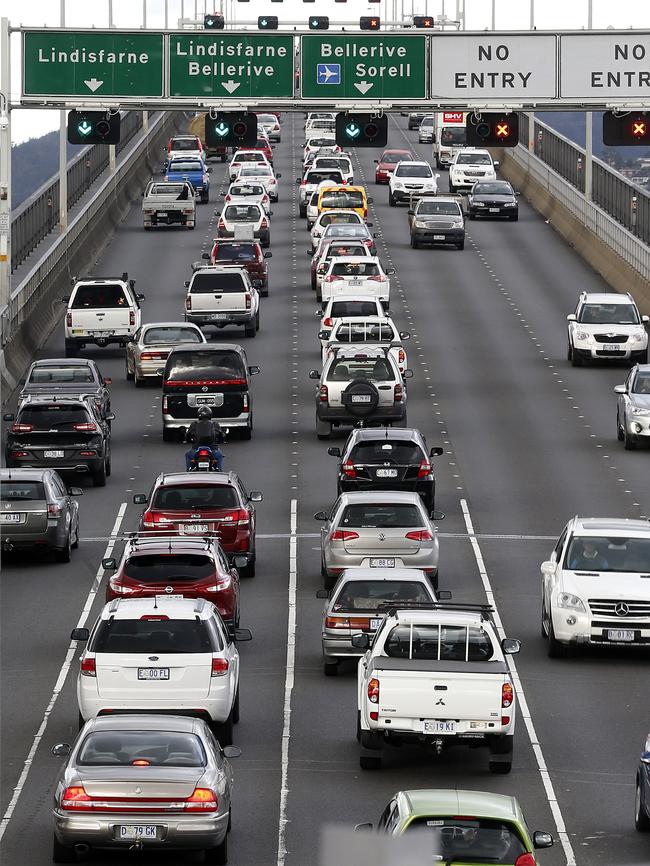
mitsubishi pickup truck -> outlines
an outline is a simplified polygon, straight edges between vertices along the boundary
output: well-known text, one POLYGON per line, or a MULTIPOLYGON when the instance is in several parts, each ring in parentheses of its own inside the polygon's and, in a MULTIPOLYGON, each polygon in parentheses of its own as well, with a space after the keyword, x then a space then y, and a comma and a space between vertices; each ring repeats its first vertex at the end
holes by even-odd
POLYGON ((147 186, 143 194, 142 209, 144 230, 149 230, 153 227, 160 225, 178 225, 191 229, 195 228, 196 205, 194 191, 189 182, 167 182, 151 181, 147 186))
POLYGON ((144 300, 146 296, 135 292, 135 280, 128 278, 128 273, 124 272, 120 278, 72 278, 73 288, 71 294, 60 299, 67 305, 64 323, 65 357, 75 357, 79 350, 90 344, 104 347, 110 344, 118 344, 124 348, 141 325, 140 301, 144 300))
POLYGON ((185 319, 200 326, 213 325, 219 329, 229 325, 243 325, 246 337, 254 337, 259 329, 259 313, 260 297, 245 268, 228 266, 207 266, 196 269, 191 279, 185 282, 185 286, 187 290, 185 306, 185 319))
POLYGON ((195 196, 200 198, 201 203, 209 202, 210 181, 209 176, 212 170, 197 156, 173 156, 168 163, 165 174, 166 183, 188 181, 195 191, 195 196))
POLYGON ((460 744, 489 749, 489 771, 504 774, 511 771, 515 720, 515 695, 506 655, 520 651, 520 641, 512 639, 499 640, 491 615, 493 609, 486 605, 462 605, 451 602, 407 603, 387 608, 373 642, 367 633, 352 635, 352 646, 366 650, 359 662, 357 735, 361 745, 360 766, 364 769, 380 769, 385 745, 420 744, 439 754, 449 745, 460 744))

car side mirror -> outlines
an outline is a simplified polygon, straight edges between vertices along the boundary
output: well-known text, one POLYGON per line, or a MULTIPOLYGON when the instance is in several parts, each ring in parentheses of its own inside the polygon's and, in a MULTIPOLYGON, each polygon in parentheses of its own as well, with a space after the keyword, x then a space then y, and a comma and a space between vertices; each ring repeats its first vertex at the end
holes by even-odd
POLYGON ((222 749, 223 756, 229 759, 233 759, 241 756, 242 751, 240 747, 232 745, 226 746, 222 749))
POLYGON ((390 276, 395 274, 395 269, 393 268, 388 268, 385 270, 385 274, 390 276))
POLYGON ((435 510, 431 512, 431 519, 435 521, 439 521, 444 520, 446 516, 444 512, 437 510, 435 510))
POLYGON ((234 632, 234 637, 235 641, 240 642, 245 642, 250 641, 254 638, 252 632, 250 628, 236 628, 234 632))
POLYGON ((379 164, 379 160, 378 159, 374 159, 373 161, 374 163, 379 164))
POLYGON ((263 253, 263 257, 267 259, 272 257, 272 252, 269 250, 268 250, 263 253))
POLYGON ((415 212, 413 209, 409 208, 407 212, 408 215, 412 216, 416 213, 415 212))
POLYGON ((327 450, 328 455, 340 458, 341 456, 341 452, 339 447, 335 446, 331 447, 330 446, 327 450))
POLYGON ((409 368, 407 368, 402 375, 403 379, 408 379, 413 377, 413 370, 409 368))
POLYGON ((315 254, 315 252, 312 248, 306 250, 306 254, 311 257, 315 254))
POLYGON ((249 501, 254 502, 259 502, 263 501, 263 493, 260 491, 251 491, 249 495, 249 501))
POLYGON ((233 565, 238 569, 245 568, 248 564, 248 560, 246 556, 235 556, 233 559, 233 565))
POLYGON ((434 457, 441 456, 444 454, 444 450, 441 446, 431 447, 429 454, 430 457, 434 457))
POLYGON ((83 495, 84 492, 82 488, 76 486, 72 486, 66 489, 69 496, 79 496, 83 495))
POLYGON ((316 598, 319 599, 328 599, 329 597, 329 593, 327 590, 323 589, 319 589, 316 593, 316 598))
POLYGON ((367 832, 373 830, 373 824, 370 822, 366 822, 362 823, 354 825, 354 832, 367 832))
POLYGON ((515 654, 519 652, 521 648, 521 641, 517 639, 508 638, 504 638, 501 642, 501 647, 504 654, 515 654))
POLYGON ((269 217, 273 216, 273 211, 269 211, 268 214, 269 217))
POLYGON ((440 178, 442 176, 438 173, 437 172, 434 176, 436 180, 440 178))
POLYGON ((144 198, 145 194, 145 192, 142 192, 141 195, 142 198, 144 198))
POLYGON ((321 309, 319 309, 315 311, 314 315, 317 317, 322 318, 323 316, 323 310, 321 309))
POLYGON ((352 634, 351 643, 354 648, 361 649, 368 649, 370 645, 370 638, 368 634, 362 633, 352 634))
POLYGON ((577 318, 575 314, 568 314, 566 318, 568 322, 573 322, 577 321, 577 318))
MULTIPOLYGON (((374 224, 371 222, 366 222, 366 226, 369 228, 372 228, 374 224)), ((375 237, 374 233, 373 236, 374 237, 375 237)))
POLYGON ((317 370, 311 370, 309 373, 309 378, 313 380, 319 380, 320 378, 320 372, 317 370))
POLYGON ((493 164, 495 169, 500 165, 500 162, 495 160, 493 164))
POLYGON ((117 570, 117 560, 113 557, 103 558, 101 562, 104 570, 117 570))
POLYGON ((331 332, 328 330, 324 329, 319 331, 318 336, 319 340, 328 340, 331 332))
POLYGON ((143 505, 147 504, 148 498, 146 494, 135 494, 133 497, 133 503, 137 505, 143 505))
POLYGON ((105 385, 111 385, 112 383, 112 378, 108 377, 104 377, 104 381, 103 379, 105 385))
POLYGON ((201 258, 205 260, 210 260, 211 256, 210 253, 206 252, 203 252, 201 258))
POLYGON ((554 841, 552 835, 546 832, 538 831, 533 832, 533 845, 535 849, 541 849, 553 847, 554 841))
POLYGON ((411 338, 410 332, 406 331, 401 331, 403 332, 399 332, 400 339, 405 340, 407 340, 411 338))
POLYGON ((184 282, 184 286, 185 288, 189 288, 190 284, 190 282, 189 280, 185 280, 184 282))
POLYGON ((145 294, 141 293, 137 293, 136 295, 136 299, 139 301, 144 301, 147 299, 146 298, 145 294))
POLYGON ((647 315, 642 315, 641 319, 644 324, 649 322, 650 321, 650 317, 647 315))
POLYGON ((326 512, 324 511, 318 511, 313 515, 313 519, 317 521, 323 521, 323 522, 328 520, 328 516, 326 512))
POLYGON ((439 590, 436 594, 438 601, 447 601, 452 599, 452 595, 451 591, 447 590, 439 590))
POLYGON ((614 392, 618 394, 623 394, 627 393, 627 389, 625 385, 624 384, 622 385, 616 385, 614 388, 614 392))
POLYGON ((71 752, 71 748, 70 744, 66 743, 58 743, 51 748, 51 754, 56 757, 68 757, 71 752))
POLYGON ((372 197, 368 197, 367 200, 367 204, 373 204, 374 202, 374 198, 372 197))
POLYGON ((82 628, 74 628, 71 632, 70 639, 73 641, 79 641, 86 642, 89 638, 89 629, 84 627, 82 628))
POLYGON ((282 177, 282 174, 280 173, 276 173, 275 175, 276 179, 278 179, 282 177))
POLYGON ((297 177, 295 183, 297 184, 295 185, 300 185, 301 181, 301 178, 297 177))
POLYGON ((15 415, 12 413, 7 413, 3 415, 3 420, 7 422, 13 422, 15 419, 15 415))
POLYGON ((556 567, 556 563, 551 560, 542 563, 540 568, 543 575, 550 577, 554 575, 556 567))
POLYGON ((260 373, 261 369, 258 365, 250 365, 248 368, 249 375, 254 376, 254 375, 258 375, 260 373))
POLYGON ((111 421, 115 420, 116 416, 114 412, 110 412, 105 414, 104 419, 107 421, 111 421))
POLYGON ((520 196, 521 194, 521 192, 519 191, 515 191, 514 194, 516 196, 520 196))
POLYGON ((70 299, 70 296, 64 296, 61 298, 61 302, 66 304, 69 303, 70 299))

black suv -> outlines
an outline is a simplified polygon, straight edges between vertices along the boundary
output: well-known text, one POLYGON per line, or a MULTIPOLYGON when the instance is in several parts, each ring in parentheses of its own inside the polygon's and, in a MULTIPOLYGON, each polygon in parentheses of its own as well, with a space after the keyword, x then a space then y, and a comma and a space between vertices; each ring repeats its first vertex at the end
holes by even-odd
POLYGON ((337 493, 372 490, 395 490, 417 492, 422 498, 427 509, 432 512, 435 506, 435 487, 436 481, 430 458, 442 455, 445 450, 441 447, 427 448, 425 439, 416 428, 362 428, 353 430, 342 451, 337 447, 330 447, 327 453, 340 458, 339 471, 337 482, 337 493))
POLYGON ((115 418, 111 411, 103 419, 92 398, 28 397, 15 414, 4 414, 4 420, 13 422, 6 439, 6 463, 8 468, 51 468, 61 472, 72 472, 91 475, 95 486, 104 486, 111 471, 110 432, 109 422, 115 418))
POLYGON ((87 359, 49 358, 32 363, 18 399, 22 403, 27 396, 46 396, 49 400, 52 396, 71 397, 91 397, 104 419, 111 411, 109 386, 113 380, 103 377, 95 361, 87 359))

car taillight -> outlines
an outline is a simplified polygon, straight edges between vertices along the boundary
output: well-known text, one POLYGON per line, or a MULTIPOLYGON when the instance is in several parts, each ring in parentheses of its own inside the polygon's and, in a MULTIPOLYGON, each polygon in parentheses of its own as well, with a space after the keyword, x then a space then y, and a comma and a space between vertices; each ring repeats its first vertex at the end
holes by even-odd
POLYGON ((48 503, 47 509, 48 517, 60 517, 62 509, 59 505, 52 503, 48 503))
POLYGON ((243 393, 243 401, 242 412, 247 414, 250 410, 249 398, 247 393, 243 393))
POLYGON ((66 315, 66 326, 71 328, 72 324, 72 314, 73 313, 69 312, 66 315))
POLYGON ((350 620, 346 617, 331 617, 327 616, 325 622, 325 628, 336 629, 343 628, 345 629, 350 628, 350 620))
POLYGON ((227 659, 221 658, 212 658, 211 677, 220 677, 226 675, 228 672, 229 667, 229 663, 227 659))
POLYGON ((428 541, 433 540, 433 536, 430 530, 417 530, 406 533, 405 538, 410 540, 421 541, 428 541))
POLYGON ((260 228, 264 229, 268 228, 269 223, 268 222, 268 221, 265 216, 261 221, 260 228))
POLYGON ((342 464, 342 469, 347 478, 356 478, 356 471, 353 463, 349 459, 342 464))
POLYGON ((325 328, 329 328, 333 326, 333 319, 330 317, 325 317, 322 321, 322 326, 325 328))
POLYGON ((394 402, 401 402, 403 397, 403 386, 400 384, 396 384, 394 387, 394 402))
POLYGON ((81 450, 79 453, 80 456, 85 457, 92 457, 96 456, 96 451, 94 450, 81 450))
POLYGON ((169 353, 153 352, 141 352, 141 360, 165 360, 168 354, 169 353))
POLYGON ((367 693, 368 699, 373 703, 377 704, 379 702, 380 684, 378 679, 373 678, 368 682, 367 693))
POLYGON ((336 278, 333 274, 329 274, 324 277, 324 282, 329 283, 334 282, 336 278))
POLYGON ((18 423, 14 423, 11 428, 11 432, 16 433, 20 433, 31 432, 34 426, 30 424, 18 423))
POLYGON ((26 457, 28 456, 28 452, 24 451, 13 451, 11 455, 15 458, 19 458, 26 457))
POLYGON ((185 304, 186 310, 191 310, 192 308, 192 302, 191 295, 187 295, 186 297, 185 304))
POLYGON ((230 201, 232 198, 233 197, 229 194, 228 193, 225 197, 225 201, 230 201))
POLYGON ((358 539, 360 535, 356 532, 348 530, 334 530, 330 536, 330 540, 340 540, 344 541, 358 539))
POLYGON ((162 406, 162 412, 167 414, 168 410, 168 398, 166 395, 163 397, 162 406))
POLYGON ((216 794, 213 790, 206 788, 196 788, 192 795, 185 801, 184 811, 202 812, 211 811, 213 812, 218 810, 218 799, 216 794))
POLYGON ((307 181, 306 180, 302 180, 300 184, 301 187, 303 187, 307 185, 307 181))
POLYGON ((96 662, 95 658, 84 657, 81 662, 80 669, 81 675, 89 677, 96 677, 96 662))
POLYGON ((428 459, 423 459, 420 464, 418 471, 418 478, 423 478, 430 474, 432 470, 431 464, 428 459))
POLYGON ((511 706, 514 698, 513 688, 510 682, 507 682, 502 685, 502 708, 507 708, 511 706))
POLYGON ((319 402, 328 402, 328 387, 325 385, 321 385, 319 389, 319 402))
POLYGON ((97 432, 97 425, 93 422, 84 422, 72 425, 74 430, 80 432, 97 432))
POLYGON ((404 364, 406 359, 405 351, 404 350, 400 348, 398 352, 398 363, 400 364, 404 364))
POLYGON ((373 246, 373 240, 369 238, 363 240, 364 245, 365 245, 370 248, 371 247, 373 246))
POLYGON ((536 866, 536 861, 534 855, 530 853, 525 853, 520 855, 515 862, 515 866, 536 866))
POLYGON ((250 293, 245 293, 245 305, 247 310, 251 309, 251 297, 250 293))
POLYGON ((328 266, 327 264, 319 264, 316 269, 318 274, 324 274, 328 266))
POLYGON ((89 805, 92 801, 83 786, 68 786, 64 791, 61 797, 60 804, 61 809, 66 810, 87 810, 93 807, 89 805))
POLYGON ((218 224, 218 228, 223 229, 225 229, 225 222, 221 217, 218 224))
POLYGON ((386 282, 386 278, 385 276, 380 274, 381 275, 376 275, 370 276, 366 278, 368 281, 385 282, 386 282))
POLYGON ((129 324, 130 326, 134 326, 136 322, 135 312, 132 309, 129 313, 129 324))

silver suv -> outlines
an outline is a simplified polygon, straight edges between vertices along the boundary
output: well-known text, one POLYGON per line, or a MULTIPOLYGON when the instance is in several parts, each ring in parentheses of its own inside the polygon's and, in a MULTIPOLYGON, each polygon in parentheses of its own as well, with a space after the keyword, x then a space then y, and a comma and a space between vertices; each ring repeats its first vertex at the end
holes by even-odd
POLYGON ((650 365, 645 365, 635 365, 630 372, 624 384, 615 386, 614 390, 618 396, 617 401, 617 436, 619 441, 623 441, 626 450, 633 450, 640 441, 650 442, 650 365))

